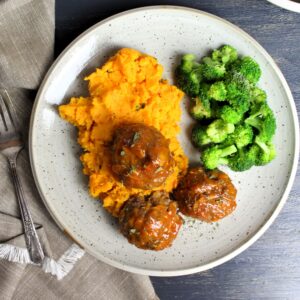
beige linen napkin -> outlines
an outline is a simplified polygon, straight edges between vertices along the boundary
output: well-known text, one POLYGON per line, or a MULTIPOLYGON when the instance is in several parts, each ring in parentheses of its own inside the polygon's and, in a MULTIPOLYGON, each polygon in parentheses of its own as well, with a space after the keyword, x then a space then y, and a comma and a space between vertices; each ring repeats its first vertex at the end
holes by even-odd
MULTIPOLYGON (((18 157, 18 169, 23 187, 36 228, 47 258, 42 268, 29 263, 29 257, 25 245, 22 224, 19 217, 19 210, 6 159, 0 155, 0 299, 82 299, 158 299, 148 277, 131 274, 114 268, 99 261, 87 254, 62 233, 53 221, 44 206, 37 192, 32 176, 26 147, 18 157)), ((34 92, 52 61, 54 41, 54 0, 0 0, 0 87, 5 87, 9 93, 17 123, 27 141, 30 112, 33 104, 34 92)))

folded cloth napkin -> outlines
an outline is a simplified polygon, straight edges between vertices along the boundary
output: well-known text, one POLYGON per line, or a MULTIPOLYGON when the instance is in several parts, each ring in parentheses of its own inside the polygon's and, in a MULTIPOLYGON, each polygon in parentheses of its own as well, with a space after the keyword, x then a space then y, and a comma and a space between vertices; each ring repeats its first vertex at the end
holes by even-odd
MULTIPOLYGON (((131 274, 114 268, 99 261, 87 254, 60 231, 45 208, 36 190, 30 168, 27 146, 18 157, 18 169, 25 195, 46 257, 42 266, 33 265, 30 261, 24 238, 22 225, 14 189, 9 173, 8 164, 5 158, 0 155, 0 279, 0 299, 83 299, 158 299, 148 277, 131 274)), ((36 89, 53 58, 54 34, 54 0, 1 0, 0 5, 0 87, 7 89, 12 103, 12 112, 15 116, 16 122, 23 133, 24 140, 27 140, 30 113, 36 89)))

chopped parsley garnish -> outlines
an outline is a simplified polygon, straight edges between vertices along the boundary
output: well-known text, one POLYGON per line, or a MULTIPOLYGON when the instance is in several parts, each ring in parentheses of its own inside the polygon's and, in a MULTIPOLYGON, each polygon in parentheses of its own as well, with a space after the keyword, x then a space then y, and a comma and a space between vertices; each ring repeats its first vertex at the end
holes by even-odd
POLYGON ((137 104, 135 108, 137 112, 138 111, 142 109, 145 108, 146 104, 144 103, 140 103, 142 104, 137 104))
POLYGON ((160 165, 155 171, 155 173, 158 173, 162 171, 163 169, 160 165))
POLYGON ((129 174, 131 174, 135 172, 136 170, 136 166, 132 165, 130 167, 129 174))
POLYGON ((138 141, 140 137, 140 133, 139 132, 135 132, 133 136, 131 147, 133 147, 136 141, 138 141))

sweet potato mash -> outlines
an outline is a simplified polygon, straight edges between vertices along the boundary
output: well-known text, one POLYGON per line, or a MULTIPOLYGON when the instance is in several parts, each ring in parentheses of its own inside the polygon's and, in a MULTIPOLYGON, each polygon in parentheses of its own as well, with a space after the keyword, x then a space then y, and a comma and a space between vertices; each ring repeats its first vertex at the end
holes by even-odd
POLYGON ((179 178, 186 173, 188 161, 177 139, 179 131, 179 121, 181 113, 180 104, 183 94, 179 89, 162 79, 163 68, 156 59, 132 49, 124 48, 106 62, 104 66, 85 78, 89 83, 89 97, 71 98, 69 104, 59 106, 60 116, 79 128, 78 141, 84 151, 80 158, 83 164, 83 173, 89 176, 89 184, 90 192, 93 197, 99 197, 103 202, 103 206, 115 216, 118 216, 121 205, 132 196, 137 194, 149 195, 152 191, 131 188, 127 188, 113 176, 111 169, 111 148, 114 129, 123 122, 142 123, 156 128, 170 141, 169 145, 174 161, 173 171, 163 184, 152 190, 163 190, 168 192, 176 188, 179 178))

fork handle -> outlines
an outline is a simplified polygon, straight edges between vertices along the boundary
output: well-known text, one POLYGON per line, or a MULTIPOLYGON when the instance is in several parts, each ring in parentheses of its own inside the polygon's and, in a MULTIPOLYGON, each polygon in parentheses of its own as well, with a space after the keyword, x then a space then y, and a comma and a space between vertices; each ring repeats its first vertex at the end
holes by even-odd
POLYGON ((9 159, 9 163, 13 180, 16 193, 20 209, 24 230, 26 244, 29 254, 30 258, 33 262, 37 264, 41 264, 44 258, 44 253, 39 240, 31 215, 28 209, 21 184, 17 173, 16 162, 16 157, 9 159))

